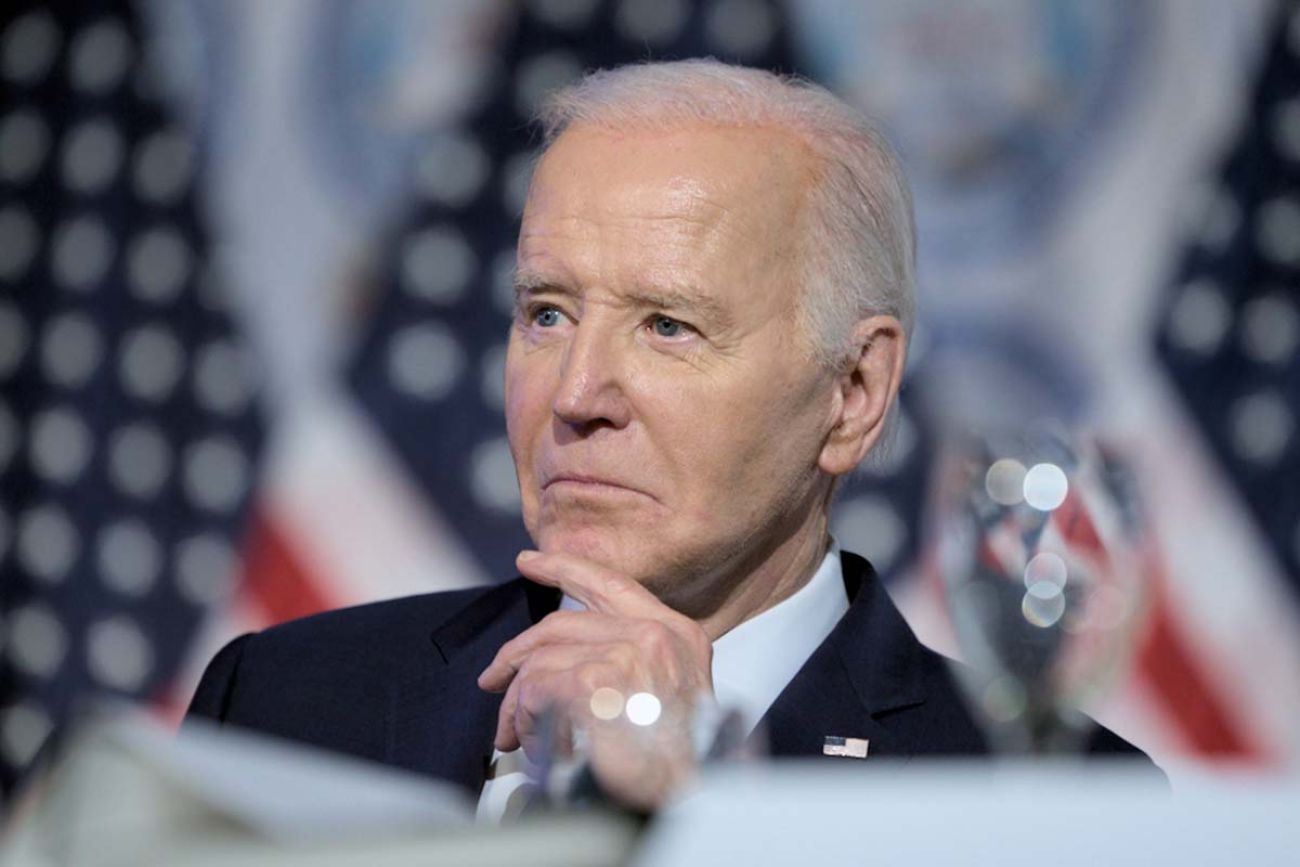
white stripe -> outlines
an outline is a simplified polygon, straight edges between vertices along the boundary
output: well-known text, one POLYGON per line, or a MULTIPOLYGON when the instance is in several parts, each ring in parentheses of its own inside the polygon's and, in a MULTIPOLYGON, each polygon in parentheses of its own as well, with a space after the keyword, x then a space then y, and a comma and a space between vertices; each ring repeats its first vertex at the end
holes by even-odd
POLYGON ((1146 451, 1135 459, 1146 471, 1147 491, 1158 538, 1168 558, 1170 608, 1189 643, 1189 650, 1221 699, 1262 743, 1281 756, 1300 762, 1300 729, 1295 726, 1296 713, 1300 710, 1300 618, 1294 601, 1250 514, 1226 479, 1211 467, 1214 460, 1194 433, 1172 422, 1179 416, 1171 407, 1162 412, 1154 406, 1143 443, 1146 451))

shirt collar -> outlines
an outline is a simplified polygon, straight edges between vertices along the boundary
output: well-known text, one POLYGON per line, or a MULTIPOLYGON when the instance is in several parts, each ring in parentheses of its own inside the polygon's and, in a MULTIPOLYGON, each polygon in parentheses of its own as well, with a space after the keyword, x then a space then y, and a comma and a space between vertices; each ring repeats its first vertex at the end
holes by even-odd
POLYGON ((829 551, 809 581, 791 596, 732 629, 715 641, 712 669, 715 694, 721 710, 739 712, 746 731, 751 731, 807 660, 828 636, 849 608, 843 577, 839 546, 832 540, 829 551))

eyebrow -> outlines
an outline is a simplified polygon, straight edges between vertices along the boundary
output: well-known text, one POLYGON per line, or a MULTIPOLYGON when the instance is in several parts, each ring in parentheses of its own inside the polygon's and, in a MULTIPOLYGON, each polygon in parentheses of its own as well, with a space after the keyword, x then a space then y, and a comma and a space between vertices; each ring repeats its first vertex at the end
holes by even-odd
POLYGON ((639 287, 627 295, 629 302, 641 307, 672 311, 682 311, 703 317, 716 325, 725 326, 731 323, 731 316, 724 306, 704 293, 691 286, 669 287, 639 287))
POLYGON ((517 299, 528 293, 549 292, 570 295, 577 295, 574 291, 568 288, 560 281, 540 272, 516 270, 513 276, 514 293, 517 299))
MULTIPOLYGON (((670 311, 680 311, 704 317, 716 326, 725 327, 731 323, 732 316, 723 305, 691 285, 672 286, 638 285, 623 296, 629 306, 670 311)), ((516 271, 513 283, 517 300, 527 294, 551 293, 576 298, 579 293, 561 281, 539 272, 525 271, 516 271)))

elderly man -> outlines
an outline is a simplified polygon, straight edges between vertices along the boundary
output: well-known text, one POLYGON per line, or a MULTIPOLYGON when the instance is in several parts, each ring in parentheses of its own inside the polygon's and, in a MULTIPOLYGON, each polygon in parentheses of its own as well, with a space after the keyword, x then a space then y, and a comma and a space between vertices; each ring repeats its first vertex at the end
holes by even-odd
MULTIPOLYGON (((864 560, 836 548, 827 530, 835 484, 881 443, 902 376, 912 312, 913 232, 909 194, 897 161, 880 136, 848 106, 818 87, 712 61, 687 61, 601 71, 554 96, 543 114, 548 143, 531 183, 518 246, 517 304, 506 367, 506 413, 526 526, 538 549, 519 553, 520 578, 494 587, 399 600, 310 618, 236 640, 214 659, 194 700, 192 713, 443 777, 499 801, 510 757, 547 748, 540 733, 583 729, 592 776, 616 797, 643 806, 655 804, 690 772, 691 745, 682 739, 659 741, 660 754, 629 764, 625 727, 603 725, 591 700, 648 693, 679 717, 712 702, 737 711, 745 732, 762 722, 774 755, 845 753, 853 757, 980 753, 987 749, 940 658, 917 643, 864 560)), ((1124 750, 1124 743, 1103 732, 1094 748, 1124 750)))

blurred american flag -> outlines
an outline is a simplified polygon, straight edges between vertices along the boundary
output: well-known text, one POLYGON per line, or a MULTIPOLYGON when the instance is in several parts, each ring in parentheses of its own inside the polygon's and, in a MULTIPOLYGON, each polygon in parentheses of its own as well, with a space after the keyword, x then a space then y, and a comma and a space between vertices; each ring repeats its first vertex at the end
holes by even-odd
MULTIPOLYGON (((83 697, 103 692, 145 699, 177 712, 210 654, 232 635, 321 609, 505 578, 524 537, 502 417, 502 373, 517 219, 537 142, 527 120, 542 93, 592 68, 645 59, 709 55, 784 71, 803 70, 790 9, 772 0, 569 0, 232 4, 87 2, 9 5, 0 21, 0 542, 0 782, 8 792, 83 697)), ((1178 429, 1213 443, 1220 470, 1233 478, 1293 584, 1297 573, 1296 298, 1294 199, 1300 23, 1280 15, 1268 63, 1220 189, 1236 222, 1221 242, 1191 241, 1180 286, 1161 319, 1160 357, 1191 409, 1178 429)), ((1148 643, 1113 721, 1158 756, 1231 754, 1281 762, 1300 756, 1300 733, 1277 721, 1300 706, 1284 688, 1223 695, 1223 677, 1255 677, 1221 640, 1204 641, 1172 563, 1148 643)), ((914 394, 905 391, 896 450, 848 486, 835 514, 835 533, 893 577, 911 574, 932 438, 914 394)), ((1266 623, 1274 635, 1293 628, 1291 612, 1266 623)))
POLYGON ((190 128, 164 108, 153 88, 139 22, 126 4, 8 4, 0 37, 0 424, 0 553, 3 657, 0 664, 0 784, 7 791, 47 737, 92 687, 111 694, 152 698, 169 686, 177 659, 204 614, 228 595, 262 435, 251 368, 232 328, 222 281, 196 201, 195 184, 204 155, 190 128))
MULTIPOLYGON (((1254 84, 1199 224, 1195 226, 1162 314, 1156 352, 1182 398, 1191 423, 1203 437, 1264 542, 1294 606, 1300 600, 1300 440, 1296 430, 1300 401, 1300 4, 1288 1, 1277 8, 1254 84)), ((1235 753, 1270 762, 1282 759, 1300 731, 1300 723, 1291 717, 1291 744, 1259 731, 1259 719, 1246 708, 1234 707, 1210 691, 1198 696, 1193 671, 1170 671, 1168 658, 1157 646, 1150 654, 1151 680, 1189 724, 1189 733, 1201 748, 1235 753)), ((1170 612, 1155 640, 1170 640, 1177 616, 1170 612)), ((1223 582, 1240 581, 1239 575, 1225 573, 1223 582)), ((1276 685, 1283 696, 1291 692, 1285 684, 1276 685)))

